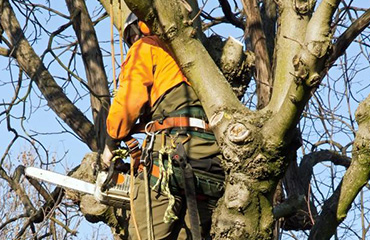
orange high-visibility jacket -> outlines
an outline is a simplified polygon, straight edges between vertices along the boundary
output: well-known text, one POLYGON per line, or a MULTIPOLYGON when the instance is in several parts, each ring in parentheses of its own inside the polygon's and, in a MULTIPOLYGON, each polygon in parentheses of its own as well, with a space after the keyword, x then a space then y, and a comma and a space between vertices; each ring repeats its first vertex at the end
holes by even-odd
POLYGON ((139 117, 145 104, 149 104, 151 108, 157 100, 170 89, 182 82, 188 82, 175 61, 164 44, 157 36, 146 36, 134 43, 128 52, 125 60, 122 65, 121 72, 119 76, 119 88, 117 94, 114 98, 107 119, 107 132, 111 138, 119 140, 127 136, 133 126, 139 117))

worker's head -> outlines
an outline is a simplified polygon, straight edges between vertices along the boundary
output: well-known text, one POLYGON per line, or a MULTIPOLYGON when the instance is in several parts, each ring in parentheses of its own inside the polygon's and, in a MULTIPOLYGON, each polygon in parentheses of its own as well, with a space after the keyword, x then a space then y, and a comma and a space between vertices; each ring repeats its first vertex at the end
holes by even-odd
POLYGON ((124 25, 123 32, 123 39, 126 43, 129 47, 130 46, 144 35, 148 35, 150 34, 150 30, 149 29, 145 23, 141 21, 139 21, 136 15, 132 13, 131 12, 128 16, 124 25))

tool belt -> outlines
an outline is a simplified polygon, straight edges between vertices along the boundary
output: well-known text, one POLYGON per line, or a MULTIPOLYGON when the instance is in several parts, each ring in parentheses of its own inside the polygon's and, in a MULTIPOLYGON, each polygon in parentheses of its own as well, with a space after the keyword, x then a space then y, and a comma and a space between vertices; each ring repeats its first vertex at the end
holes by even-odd
MULTIPOLYGON (((223 195, 225 186, 224 185, 225 180, 223 175, 215 174, 193 168, 196 191, 197 195, 202 195, 208 197, 215 198, 219 198, 223 195)), ((173 174, 170 179, 171 191, 175 193, 181 193, 184 188, 184 183, 182 177, 182 171, 179 166, 175 165, 173 167, 173 174)), ((151 169, 150 184, 152 188, 158 180, 159 176, 159 169, 158 160, 155 159, 151 162, 153 163, 151 169)), ((160 189, 153 189, 157 192, 160 192, 160 189)), ((165 162, 165 167, 168 167, 165 162)))

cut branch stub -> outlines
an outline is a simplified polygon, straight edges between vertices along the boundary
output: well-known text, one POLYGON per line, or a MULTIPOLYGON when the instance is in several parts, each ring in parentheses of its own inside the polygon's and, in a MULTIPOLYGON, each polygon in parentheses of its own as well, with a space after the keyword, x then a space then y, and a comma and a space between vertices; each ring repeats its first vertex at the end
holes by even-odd
POLYGON ((328 49, 330 45, 330 40, 320 41, 315 41, 313 40, 307 44, 307 50, 313 55, 317 58, 319 58, 319 59, 326 55, 328 53, 328 49))
POLYGON ((318 87, 320 83, 322 78, 321 77, 319 74, 315 73, 314 74, 313 73, 311 77, 308 77, 310 78, 306 81, 306 85, 313 88, 316 87, 318 87))
POLYGON ((233 160, 233 162, 240 162, 236 155, 234 153, 232 149, 228 147, 227 147, 223 150, 223 154, 226 160, 233 160))
POLYGON ((213 117, 210 118, 210 122, 209 123, 211 128, 212 128, 216 127, 220 122, 221 124, 221 122, 225 115, 225 112, 221 111, 222 112, 218 112, 211 116, 213 117))
POLYGON ((298 85, 301 85, 304 80, 307 79, 309 73, 307 65, 305 64, 301 58, 302 57, 295 55, 297 56, 294 56, 293 60, 292 60, 294 68, 295 83, 298 85))
POLYGON ((234 209, 238 211, 238 212, 242 212, 250 203, 250 192, 247 187, 245 181, 246 177, 245 175, 240 173, 238 175, 237 173, 230 176, 230 181, 228 184, 228 190, 225 194, 225 206, 229 209, 234 209))
POLYGON ((205 46, 208 52, 223 74, 226 79, 230 84, 235 95, 240 99, 244 96, 246 90, 250 82, 255 63, 255 55, 250 51, 243 51, 243 45, 237 40, 231 37, 224 41, 218 36, 212 35, 204 42, 204 46, 205 46))
POLYGON ((314 7, 316 4, 316 0, 293 0, 294 8, 298 14, 303 15, 304 15, 308 14, 312 12, 314 7))
POLYGON ((221 57, 221 69, 223 69, 223 72, 226 73, 232 72, 242 61, 243 59, 243 44, 232 37, 229 37, 225 43, 225 44, 223 48, 223 53, 221 57))
POLYGON ((230 141, 234 143, 239 144, 249 142, 250 138, 251 132, 244 124, 240 123, 234 123, 230 125, 227 131, 227 135, 230 141))

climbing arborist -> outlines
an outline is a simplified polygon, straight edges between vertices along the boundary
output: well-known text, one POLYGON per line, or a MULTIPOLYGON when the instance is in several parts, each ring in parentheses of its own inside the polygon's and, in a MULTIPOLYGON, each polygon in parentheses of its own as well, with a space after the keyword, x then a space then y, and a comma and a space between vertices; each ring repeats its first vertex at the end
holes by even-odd
POLYGON ((126 22, 123 36, 125 41, 130 47, 122 66, 119 78, 119 87, 109 111, 107 123, 108 142, 102 155, 103 163, 108 166, 115 150, 120 143, 130 138, 131 134, 138 130, 146 132, 147 136, 143 144, 143 154, 135 166, 139 168, 135 170, 136 176, 132 194, 135 218, 130 217, 129 232, 132 239, 210 239, 211 216, 217 200, 222 194, 223 185, 222 176, 223 172, 220 166, 220 152, 214 136, 208 125, 208 121, 200 102, 187 78, 183 74, 166 45, 155 35, 151 34, 147 26, 131 13, 126 22), (144 168, 148 174, 141 170, 140 166, 144 168), (137 125, 139 119, 141 124, 137 125))

